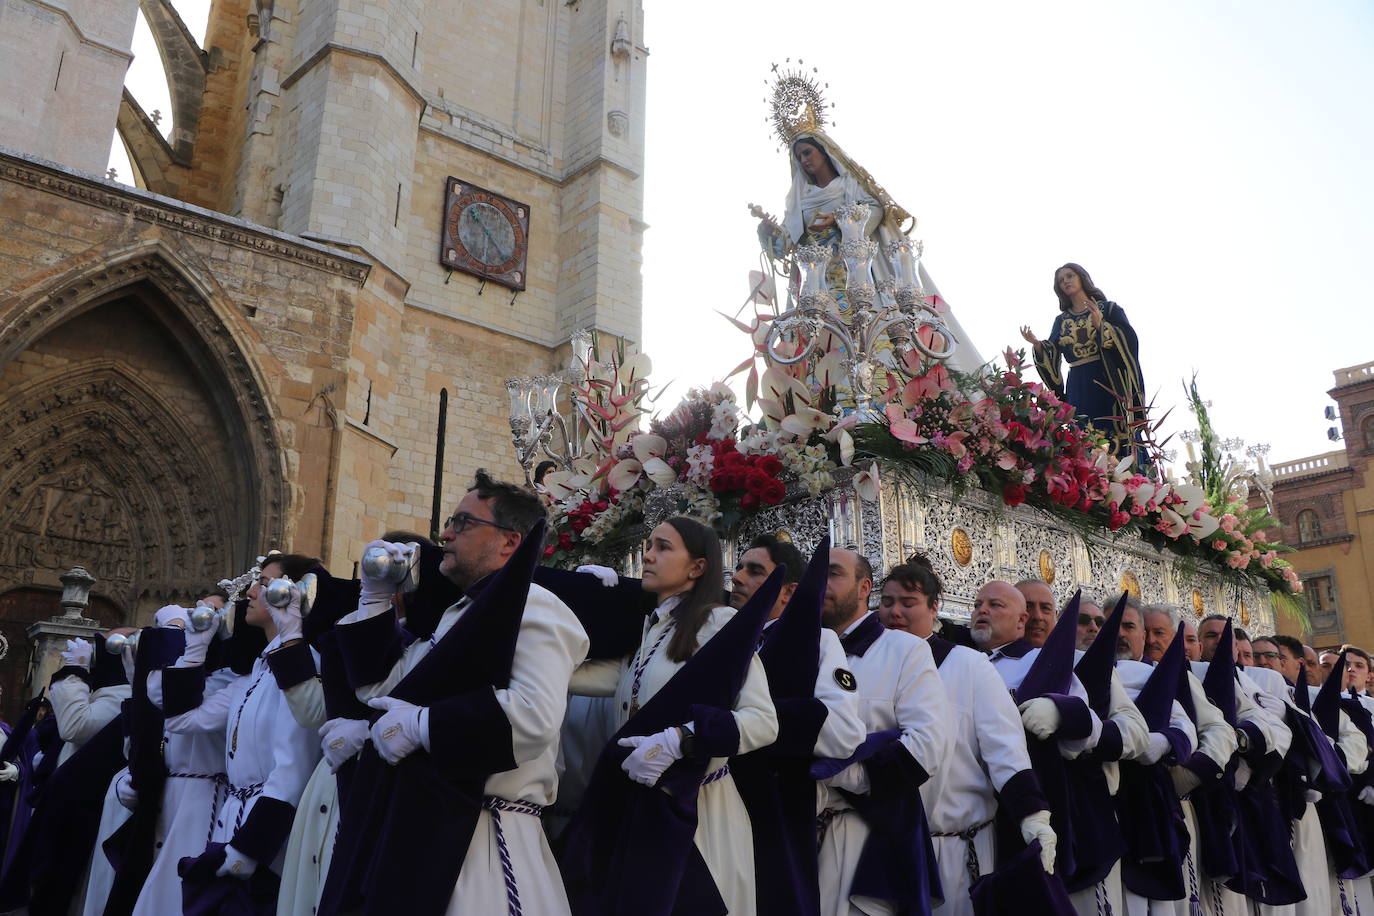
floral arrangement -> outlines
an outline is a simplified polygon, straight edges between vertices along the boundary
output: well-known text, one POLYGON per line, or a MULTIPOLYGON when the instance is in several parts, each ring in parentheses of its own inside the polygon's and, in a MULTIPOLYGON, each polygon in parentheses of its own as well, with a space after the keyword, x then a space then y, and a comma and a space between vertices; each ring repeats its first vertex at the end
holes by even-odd
POLYGON ((815 406, 815 393, 792 374, 771 370, 762 379, 768 407, 761 422, 750 422, 737 403, 735 393, 723 383, 690 391, 685 400, 668 415, 650 420, 648 431, 639 431, 649 361, 641 354, 626 359, 623 354, 604 363, 592 358, 588 363, 585 381, 571 388, 576 413, 593 428, 586 438, 588 455, 574 463, 574 470, 549 473, 544 482, 546 497, 551 503, 555 536, 545 554, 555 563, 568 565, 595 553, 598 545, 620 538, 641 520, 648 495, 671 488, 678 510, 708 521, 724 534, 745 514, 783 502, 790 482, 814 496, 834 486, 833 470, 852 459, 853 445, 847 426, 815 406))
POLYGON ((644 354, 589 360, 585 380, 571 389, 576 411, 588 428, 586 454, 571 470, 548 475, 545 482, 557 534, 548 552, 555 563, 576 563, 641 522, 647 497, 666 490, 680 510, 710 521, 726 535, 743 516, 780 503, 791 490, 815 496, 834 486, 836 469, 864 462, 853 483, 862 499, 877 498, 879 459, 894 473, 915 472, 947 482, 958 492, 975 486, 999 494, 1006 506, 1034 505, 1088 533, 1135 531, 1159 547, 1259 577, 1280 595, 1302 592, 1295 570, 1277 556, 1286 547, 1260 539, 1272 517, 1220 492, 1205 479, 1162 480, 1135 467, 1135 455, 1113 458, 1100 434, 1075 422, 1073 407, 1039 382, 1026 380, 1024 353, 1006 350, 1004 369, 991 365, 969 376, 908 351, 890 357, 905 361, 907 382, 889 372, 876 419, 845 411, 843 354, 833 340, 797 338, 773 349, 796 363, 781 366, 766 358, 765 341, 771 316, 760 315, 750 323, 734 322, 753 339, 754 351, 731 375, 746 372, 744 408, 724 383, 692 391, 679 406, 641 431, 649 365, 644 354), (751 422, 746 413, 756 407, 760 418, 751 422))

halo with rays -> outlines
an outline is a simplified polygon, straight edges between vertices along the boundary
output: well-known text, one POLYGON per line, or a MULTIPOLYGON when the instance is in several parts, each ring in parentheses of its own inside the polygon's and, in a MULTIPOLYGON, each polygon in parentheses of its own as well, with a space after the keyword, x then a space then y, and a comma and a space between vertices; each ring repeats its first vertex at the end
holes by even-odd
POLYGON ((823 129, 827 123, 826 109, 832 106, 824 98, 823 90, 829 88, 828 83, 820 84, 816 75, 819 71, 813 66, 808 73, 801 58, 792 67, 788 58, 783 65, 773 64, 770 71, 775 75, 771 80, 765 78, 765 84, 772 84, 772 98, 764 100, 770 107, 770 120, 783 147, 790 145, 796 137, 810 130, 823 129))

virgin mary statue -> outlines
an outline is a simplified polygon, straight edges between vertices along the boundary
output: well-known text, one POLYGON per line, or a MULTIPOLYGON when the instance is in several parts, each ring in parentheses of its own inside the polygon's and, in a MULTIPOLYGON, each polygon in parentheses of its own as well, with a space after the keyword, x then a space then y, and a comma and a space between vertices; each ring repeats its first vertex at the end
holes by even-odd
MULTIPOLYGON (((873 261, 874 282, 881 292, 883 280, 893 278, 893 267, 888 258, 889 246, 908 235, 917 221, 813 121, 807 128, 794 132, 790 141, 791 184, 780 224, 765 216, 759 226, 760 241, 771 258, 783 258, 796 246, 823 245, 835 252, 826 272, 826 282, 842 318, 849 320, 852 308, 844 291, 847 280, 846 266, 838 254, 842 236, 834 215, 839 207, 860 202, 871 207, 864 235, 879 244, 879 255, 873 261)), ((927 302, 937 307, 958 348, 946 363, 952 368, 970 373, 984 362, 926 271, 918 261, 917 274, 927 302)), ((880 292, 879 308, 892 303, 891 294, 880 292)), ((901 258, 912 258, 910 250, 900 253, 901 258)))

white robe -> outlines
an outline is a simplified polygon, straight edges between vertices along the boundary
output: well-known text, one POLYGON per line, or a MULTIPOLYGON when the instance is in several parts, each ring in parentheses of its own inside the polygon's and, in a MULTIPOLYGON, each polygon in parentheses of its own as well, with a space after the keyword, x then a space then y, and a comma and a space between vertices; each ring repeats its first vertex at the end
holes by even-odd
MULTIPOLYGON (((151 869, 135 905, 133 916, 156 916, 179 912, 182 903, 181 880, 176 869, 181 858, 197 856, 204 852, 217 809, 217 782, 211 777, 224 772, 225 735, 222 729, 196 734, 165 734, 164 758, 170 775, 165 784, 157 829, 157 841, 161 843, 151 869)), ((204 694, 209 698, 242 677, 222 668, 208 676, 204 694)), ((153 688, 154 676, 150 675, 150 696, 153 688)))
MULTIPOLYGON (((516 768, 491 775, 483 786, 486 795, 545 806, 553 802, 557 789, 556 761, 558 732, 566 707, 568 688, 574 669, 584 660, 590 643, 577 617, 552 592, 532 583, 522 618, 508 687, 493 691, 510 723, 516 768)), ((553 916, 570 912, 561 878, 538 817, 507 812, 499 816, 524 912, 553 916)), ((450 914, 504 914, 508 908, 506 888, 490 810, 481 810, 446 912, 450 914)), ((430 640, 418 640, 410 645, 384 681, 358 689, 357 694, 362 701, 385 695, 431 651, 430 640)), ((472 604, 466 598, 445 611, 433 635, 437 644, 472 604)), ((347 617, 338 625, 347 627, 354 622, 347 617)))
POLYGON ((59 767, 121 712, 122 701, 131 697, 131 687, 127 684, 99 688, 93 691, 85 681, 75 676, 69 676, 52 684, 48 692, 58 733, 64 742, 58 760, 59 767))
MULTIPOLYGON (((295 808, 320 754, 318 735, 299 726, 263 657, 258 657, 250 673, 204 699, 196 709, 168 718, 166 728, 169 733, 187 735, 224 731, 222 764, 230 790, 224 793, 210 841, 229 844, 260 798, 275 798, 295 808)), ((286 838, 272 863, 257 863, 280 874, 286 838)), ((272 640, 263 654, 278 647, 278 638, 272 640)))
MULTIPOLYGON (((900 728, 900 740, 917 764, 933 777, 944 766, 955 726, 948 698, 926 641, 902 630, 884 630, 862 656, 847 655, 848 664, 857 683, 860 707, 868 733, 900 728)), ((870 829, 840 792, 831 785, 818 784, 820 810, 837 812, 826 828, 821 841, 819 869, 821 912, 824 916, 849 916, 853 914, 885 914, 893 911, 887 902, 864 897, 850 897, 850 885, 870 829)), ((867 789, 862 764, 857 764, 830 780, 867 789)), ((851 631, 867 619, 867 614, 847 629, 851 631)))
MULTIPOLYGON (((748 815, 731 774, 702 786, 698 793, 695 843, 731 916, 749 916, 756 912, 753 843, 748 815)), ((629 719, 634 690, 634 664, 643 665, 636 702, 643 707, 686 663, 670 661, 666 653, 669 637, 662 639, 672 620, 669 610, 676 602, 671 597, 647 620, 639 651, 630 659, 590 662, 574 676, 572 690, 585 695, 605 695, 614 684, 614 713, 617 731, 629 719)), ((755 655, 732 712, 739 732, 738 754, 745 754, 771 744, 777 737, 778 723, 762 663, 755 655)), ((697 634, 697 646, 702 646, 736 614, 734 608, 716 606, 697 634)), ((712 774, 727 764, 727 758, 711 758, 706 773, 712 774)))
POLYGON ((982 653, 956 644, 937 669, 949 702, 952 726, 947 754, 937 772, 921 787, 945 899, 934 911, 942 916, 969 916, 973 913, 968 866, 968 840, 952 835, 978 828, 973 840, 980 874, 990 873, 995 865, 994 831, 991 825, 997 806, 997 794, 1012 776, 1030 768, 1024 730, 1017 708, 995 668, 982 653))
POLYGON ((103 850, 103 844, 130 816, 130 811, 119 802, 115 792, 115 784, 129 772, 127 766, 117 773, 108 786, 103 801, 101 818, 86 877, 84 894, 80 897, 81 905, 79 911, 85 916, 100 916, 103 912, 115 878, 115 872, 103 850))
POLYGON ((320 900, 332 858, 339 817, 339 803, 336 778, 330 769, 327 760, 321 759, 307 782, 294 819, 284 858, 277 907, 277 916, 313 916, 320 900))

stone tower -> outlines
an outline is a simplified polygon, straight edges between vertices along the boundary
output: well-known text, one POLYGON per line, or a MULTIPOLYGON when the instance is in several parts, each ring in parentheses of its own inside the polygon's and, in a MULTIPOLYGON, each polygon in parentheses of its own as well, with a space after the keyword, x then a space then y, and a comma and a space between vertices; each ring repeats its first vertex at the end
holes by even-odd
POLYGON ((0 6, 0 130, 0 143, 75 169, 99 174, 104 172, 120 100, 120 87, 133 54, 130 50, 138 5, 136 0, 9 0, 0 6))
MULTIPOLYGON (((97 579, 87 615, 103 623, 143 623, 160 604, 191 602, 217 579, 239 574, 269 547, 317 555, 337 574, 350 576, 363 544, 389 529, 434 533, 480 468, 523 481, 511 447, 506 377, 544 374, 567 365, 569 337, 583 327, 631 345, 639 339, 646 52, 640 0, 214 0, 202 49, 167 0, 139 0, 170 78, 172 132, 165 137, 121 83, 134 12, 97 0, 61 7, 62 0, 10 0, 1 9, 0 71, 15 74, 0 88, 0 451, 0 628, 19 657, 28 657, 26 626, 53 615, 61 573, 80 564, 97 579), (452 267, 445 195, 470 185, 519 209, 524 259, 516 283, 452 267), (112 76, 84 70, 81 108, 35 92, 54 81, 13 49, 55 48, 72 35, 94 36, 87 9, 106 30, 98 46, 80 38, 77 56, 108 54, 112 76), (131 157, 137 188, 99 178, 114 128, 131 157)), ((6 702, 19 697, 24 674, 17 665, 6 676, 6 702)), ((68 52, 58 90, 75 65, 68 52)))

